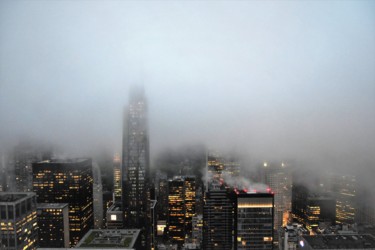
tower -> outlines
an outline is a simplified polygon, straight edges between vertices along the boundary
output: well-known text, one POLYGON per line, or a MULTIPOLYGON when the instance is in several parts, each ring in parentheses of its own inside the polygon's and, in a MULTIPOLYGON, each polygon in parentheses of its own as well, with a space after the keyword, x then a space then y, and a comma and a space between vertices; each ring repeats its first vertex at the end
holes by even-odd
MULTIPOLYGON (((148 189, 149 179, 149 141, 148 130, 147 105, 143 88, 138 87, 133 89, 130 96, 130 101, 125 113, 123 132, 122 172, 122 193, 123 197, 122 201, 124 214, 124 226, 127 228, 136 228, 143 229, 140 235, 149 235, 145 232, 148 222, 147 217, 150 202, 148 189)), ((144 243, 144 239, 141 241, 144 243)))

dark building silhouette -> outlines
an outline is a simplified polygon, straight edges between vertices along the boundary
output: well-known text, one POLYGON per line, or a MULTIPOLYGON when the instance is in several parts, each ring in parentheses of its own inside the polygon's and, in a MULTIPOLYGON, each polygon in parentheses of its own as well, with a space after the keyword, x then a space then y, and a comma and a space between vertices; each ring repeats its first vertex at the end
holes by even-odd
POLYGON ((37 163, 33 163, 33 187, 34 191, 37 195, 37 203, 69 203, 69 214, 70 242, 71 246, 76 245, 81 238, 91 229, 94 227, 93 196, 93 185, 92 164, 91 159, 68 159, 64 160, 49 160, 37 163))
POLYGON ((312 230, 318 227, 320 222, 327 222, 331 224, 335 224, 336 210, 336 202, 334 198, 326 195, 318 194, 311 192, 308 188, 303 185, 297 185, 297 184, 293 186, 292 193, 292 213, 294 220, 305 225, 307 229, 312 230))
POLYGON ((221 189, 217 187, 212 189, 206 193, 205 198, 203 213, 203 249, 221 249, 219 250, 233 249, 234 225, 234 196, 225 189, 221 189))

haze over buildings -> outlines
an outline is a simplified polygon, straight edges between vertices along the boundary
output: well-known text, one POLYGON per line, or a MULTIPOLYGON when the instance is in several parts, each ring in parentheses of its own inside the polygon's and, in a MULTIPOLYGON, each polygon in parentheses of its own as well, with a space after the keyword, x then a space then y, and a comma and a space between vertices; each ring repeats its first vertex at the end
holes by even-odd
POLYGON ((144 84, 149 102, 151 146, 154 155, 163 148, 194 142, 200 142, 242 150, 252 158, 267 159, 271 157, 309 160, 315 166, 369 169, 374 166, 375 104, 375 45, 374 1, 285 2, 239 1, 235 2, 193 1, 158 1, 134 2, 130 1, 90 2, 0 1, 0 115, 1 119, 0 138, 2 149, 24 135, 63 145, 66 151, 77 154, 94 154, 100 146, 112 151, 121 152, 122 114, 128 99, 129 84, 144 84))
MULTIPOLYGON (((297 246, 296 233, 300 231, 311 234, 347 234, 372 233, 375 229, 374 154, 375 148, 375 3, 370 1, 137 1, 10 1, 0 1, 0 190, 9 192, 34 190, 36 202, 61 207, 56 210, 48 206, 46 213, 31 204, 31 218, 37 213, 40 239, 49 241, 63 230, 69 233, 57 243, 66 245, 69 236, 71 245, 120 245, 135 249, 174 248, 209 249, 219 247, 226 248, 250 249, 297 246), (62 206, 69 208, 69 218, 63 216, 62 206)), ((27 203, 4 204, 0 206, 1 220, 12 220, 26 211, 27 203)), ((1 227, 14 231, 13 222, 3 221, 1 227)), ((27 235, 28 246, 32 248, 40 243, 27 235)), ((1 244, 9 246, 17 243, 6 238, 1 244)))

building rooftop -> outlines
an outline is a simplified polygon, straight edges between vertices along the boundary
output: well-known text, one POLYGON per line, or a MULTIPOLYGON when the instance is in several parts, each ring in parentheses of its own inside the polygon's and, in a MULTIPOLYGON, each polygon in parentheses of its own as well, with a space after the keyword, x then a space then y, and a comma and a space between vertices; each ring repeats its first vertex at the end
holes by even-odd
POLYGON ((74 158, 72 159, 69 158, 65 159, 51 159, 38 162, 39 164, 42 163, 52 163, 50 164, 59 163, 78 163, 83 162, 89 160, 89 158, 74 158))
POLYGON ((96 229, 91 229, 81 240, 77 245, 76 248, 97 249, 101 249, 120 248, 126 250, 134 249, 134 246, 140 233, 140 229, 106 229, 102 230, 96 229))
POLYGON ((35 195, 35 193, 29 192, 0 192, 0 202, 14 202, 19 201, 27 197, 29 197, 35 195))
POLYGON ((354 249, 375 248, 375 239, 372 235, 368 234, 353 234, 351 235, 323 235, 307 236, 303 236, 302 239, 303 243, 300 241, 300 246, 308 244, 312 249, 354 249))
POLYGON ((119 203, 115 203, 113 204, 108 208, 107 212, 122 212, 121 209, 121 204, 119 203))
POLYGON ((62 209, 67 206, 68 206, 68 203, 38 203, 37 205, 37 209, 62 209))

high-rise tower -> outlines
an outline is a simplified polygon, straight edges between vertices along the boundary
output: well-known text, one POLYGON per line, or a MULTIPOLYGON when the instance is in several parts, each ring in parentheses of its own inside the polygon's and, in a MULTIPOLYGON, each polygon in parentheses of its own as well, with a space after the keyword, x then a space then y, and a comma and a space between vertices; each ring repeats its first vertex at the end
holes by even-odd
POLYGON ((124 219, 124 224, 126 228, 146 228, 147 222, 147 208, 149 205, 148 189, 149 179, 149 144, 147 110, 147 105, 143 88, 138 87, 133 89, 130 96, 130 101, 125 113, 123 133, 122 171, 122 187, 124 219))

